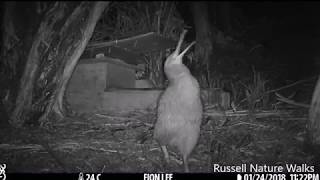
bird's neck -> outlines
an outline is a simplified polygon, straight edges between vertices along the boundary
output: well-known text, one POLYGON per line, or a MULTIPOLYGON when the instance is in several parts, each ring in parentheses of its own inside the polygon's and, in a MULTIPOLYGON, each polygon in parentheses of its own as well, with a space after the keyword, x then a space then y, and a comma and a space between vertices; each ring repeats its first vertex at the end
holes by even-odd
POLYGON ((173 64, 165 66, 164 70, 167 77, 170 82, 172 82, 178 80, 183 77, 191 75, 190 74, 190 72, 188 68, 183 64, 173 64))

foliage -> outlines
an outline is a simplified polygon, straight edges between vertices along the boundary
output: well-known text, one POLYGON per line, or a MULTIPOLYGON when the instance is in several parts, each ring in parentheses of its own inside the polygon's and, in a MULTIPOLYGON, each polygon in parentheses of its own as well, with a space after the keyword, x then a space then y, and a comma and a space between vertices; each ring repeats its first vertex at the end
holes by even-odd
POLYGON ((245 89, 246 98, 248 105, 250 111, 255 110, 253 109, 257 107, 257 105, 260 105, 260 107, 266 107, 268 103, 269 98, 268 94, 266 94, 267 89, 266 84, 268 81, 264 79, 258 71, 257 73, 253 67, 253 79, 251 83, 247 84, 241 83, 244 85, 245 89))
MULTIPOLYGON (((149 32, 155 32, 164 37, 178 40, 180 32, 181 32, 184 26, 184 22, 177 11, 175 2, 161 1, 154 1, 152 2, 115 2, 111 4, 109 8, 102 17, 96 27, 92 40, 96 42, 98 41, 115 40, 149 32)), ((163 72, 163 62, 166 57, 166 52, 153 52, 145 55, 145 59, 147 66, 147 71, 149 74, 149 78, 156 87, 164 87, 163 72)))

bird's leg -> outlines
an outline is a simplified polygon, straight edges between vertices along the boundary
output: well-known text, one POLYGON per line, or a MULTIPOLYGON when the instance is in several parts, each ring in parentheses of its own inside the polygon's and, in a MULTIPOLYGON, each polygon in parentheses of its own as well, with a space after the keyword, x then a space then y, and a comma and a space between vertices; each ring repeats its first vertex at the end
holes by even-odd
POLYGON ((183 158, 184 170, 187 174, 189 171, 188 163, 187 156, 183 156, 183 158))
POLYGON ((164 155, 164 158, 167 164, 169 164, 170 161, 168 152, 166 146, 161 146, 161 149, 164 155))

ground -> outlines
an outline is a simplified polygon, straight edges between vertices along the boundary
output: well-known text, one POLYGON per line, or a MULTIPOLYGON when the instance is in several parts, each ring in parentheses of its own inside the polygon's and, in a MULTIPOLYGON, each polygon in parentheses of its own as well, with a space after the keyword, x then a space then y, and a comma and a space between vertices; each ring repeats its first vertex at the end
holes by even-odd
MULTIPOLYGON (((143 111, 108 113, 91 113, 80 115, 73 115, 51 125, 48 129, 30 128, 21 129, 3 128, 0 133, 0 164, 6 163, 7 167, 6 172, 95 172, 99 173, 118 172, 183 172, 181 157, 174 150, 170 149, 171 161, 169 165, 165 165, 162 153, 158 145, 152 138, 152 127, 156 117, 154 110, 145 110, 143 111)), ((224 117, 206 116, 214 113, 215 109, 208 109, 201 128, 201 134, 198 144, 189 158, 190 172, 212 172, 213 164, 227 165, 254 164, 265 165, 284 165, 289 163, 315 165, 316 170, 320 170, 319 163, 319 156, 307 145, 305 135, 306 117, 307 111, 302 109, 290 109, 290 116, 278 115, 256 118, 259 116, 230 116, 224 117)))

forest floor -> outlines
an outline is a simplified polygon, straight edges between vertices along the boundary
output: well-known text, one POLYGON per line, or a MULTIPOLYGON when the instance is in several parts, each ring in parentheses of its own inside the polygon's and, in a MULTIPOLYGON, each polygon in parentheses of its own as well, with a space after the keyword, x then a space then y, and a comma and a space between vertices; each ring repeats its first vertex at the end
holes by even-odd
MULTIPOLYGON (((50 129, 30 128, 22 129, 2 128, 0 135, 0 164, 7 164, 6 172, 35 172, 39 173, 58 172, 94 172, 98 173, 119 172, 183 172, 181 157, 174 150, 168 149, 171 159, 170 164, 166 166, 163 159, 163 155, 158 145, 152 138, 153 124, 156 118, 155 111, 143 111, 108 113, 96 113, 73 116, 51 124, 50 129)), ((282 165, 285 169, 286 164, 291 164, 315 166, 315 171, 320 171, 319 163, 320 159, 318 154, 306 142, 306 134, 307 110, 301 109, 290 109, 291 117, 277 116, 271 116, 259 118, 252 116, 217 117, 206 116, 203 121, 200 139, 189 159, 190 172, 212 172, 213 164, 228 165, 254 164, 263 165, 282 165)))

